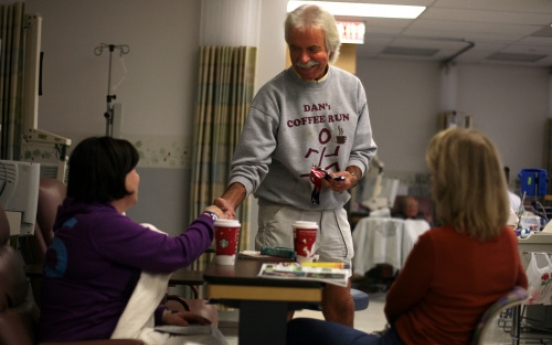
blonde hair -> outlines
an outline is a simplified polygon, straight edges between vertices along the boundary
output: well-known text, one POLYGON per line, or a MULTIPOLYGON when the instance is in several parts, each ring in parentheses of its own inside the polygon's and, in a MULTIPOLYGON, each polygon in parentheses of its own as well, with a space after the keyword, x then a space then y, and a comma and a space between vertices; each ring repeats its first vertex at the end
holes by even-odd
POLYGON ((446 225, 452 225, 457 232, 466 234, 484 241, 498 235, 506 223, 509 215, 509 203, 503 167, 498 151, 490 139, 477 130, 471 129, 452 128, 440 132, 432 138, 427 148, 426 159, 428 165, 432 172, 432 195, 437 205, 437 217, 446 225))

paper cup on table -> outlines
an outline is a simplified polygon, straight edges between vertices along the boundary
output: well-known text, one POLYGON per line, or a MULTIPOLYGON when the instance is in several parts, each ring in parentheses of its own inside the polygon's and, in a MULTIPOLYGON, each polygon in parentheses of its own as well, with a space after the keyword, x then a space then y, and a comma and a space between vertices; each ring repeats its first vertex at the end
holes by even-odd
POLYGON ((299 262, 309 262, 314 261, 315 257, 315 246, 318 228, 317 222, 297 221, 292 224, 294 235, 294 248, 296 256, 296 260, 299 262))
POLYGON ((214 225, 215 227, 215 239, 216 255, 214 259, 216 264, 223 265, 233 265, 235 262, 239 233, 241 225, 237 220, 225 220, 217 220, 214 225))

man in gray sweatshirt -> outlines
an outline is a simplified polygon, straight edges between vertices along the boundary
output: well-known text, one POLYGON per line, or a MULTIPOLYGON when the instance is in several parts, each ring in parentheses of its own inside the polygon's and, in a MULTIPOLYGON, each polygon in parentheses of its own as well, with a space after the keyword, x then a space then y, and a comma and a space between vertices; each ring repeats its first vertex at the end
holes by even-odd
MULTIPOLYGON (((373 140, 365 92, 359 78, 328 63, 335 61, 339 52, 340 40, 334 17, 325 10, 315 5, 304 5, 288 14, 285 23, 285 37, 288 45, 292 67, 286 69, 263 86, 254 98, 239 142, 234 155, 229 185, 222 197, 215 200, 215 204, 230 214, 251 192, 259 201, 259 227, 255 242, 257 251, 266 246, 279 246, 293 248, 293 236, 292 223, 298 220, 316 222, 319 227, 315 249, 320 261, 340 261, 350 265, 353 254, 351 230, 344 206, 350 197, 348 190, 356 186, 376 152, 377 147, 373 140), (309 177, 312 167, 319 167, 330 171, 331 178, 323 179, 318 200, 310 199, 314 186, 309 177)), ((327 284, 323 291, 322 306, 324 317, 329 320, 353 327, 354 309, 349 287, 327 284)))

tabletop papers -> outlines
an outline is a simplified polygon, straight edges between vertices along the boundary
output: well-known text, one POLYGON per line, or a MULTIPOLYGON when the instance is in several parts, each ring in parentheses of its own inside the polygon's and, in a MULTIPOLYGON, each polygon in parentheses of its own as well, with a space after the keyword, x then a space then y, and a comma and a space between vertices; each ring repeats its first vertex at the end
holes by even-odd
POLYGON ((316 267, 311 267, 303 266, 299 263, 293 262, 282 262, 278 263, 264 263, 261 268, 258 276, 263 278, 278 279, 291 279, 317 281, 340 286, 345 287, 348 285, 348 281, 349 273, 348 269, 340 268, 316 267))
POLYGON ((267 260, 269 259, 275 261, 282 261, 282 258, 280 257, 268 255, 264 255, 257 251, 247 250, 243 250, 245 251, 239 252, 237 257, 240 259, 263 260, 267 260))

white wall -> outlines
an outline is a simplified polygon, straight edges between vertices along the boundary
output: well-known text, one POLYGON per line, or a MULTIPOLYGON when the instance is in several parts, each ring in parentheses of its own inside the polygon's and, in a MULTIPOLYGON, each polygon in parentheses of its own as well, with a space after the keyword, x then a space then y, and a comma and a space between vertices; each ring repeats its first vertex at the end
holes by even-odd
MULTIPOLYGON (((109 52, 94 56, 94 48, 100 43, 129 45, 130 53, 124 57, 128 73, 125 80, 114 93, 123 106, 122 136, 139 145, 142 156, 139 168, 143 173, 139 203, 128 212, 139 221, 148 221, 177 233, 187 222, 187 193, 189 182, 189 164, 197 73, 197 62, 201 8, 201 0, 26 0, 27 13, 40 13, 43 18, 42 47, 44 52, 43 93, 39 107, 39 128, 73 138, 75 144, 85 136, 104 135, 109 52), (164 186, 162 196, 158 195, 159 186, 164 186)), ((542 166, 544 131, 548 100, 548 73, 546 69, 498 66, 460 66, 458 72, 458 110, 473 116, 474 126, 486 132, 498 145, 505 161, 516 175, 521 168, 542 166)), ((438 64, 430 63, 370 60, 359 59, 357 63, 357 72, 367 90, 375 138, 380 148, 380 156, 389 171, 426 172, 424 155, 427 143, 436 130, 440 73, 438 64)), ((284 47, 283 36, 284 0, 262 0, 263 4, 258 57, 257 88, 283 68, 284 47)), ((123 72, 118 55, 114 54, 113 78, 115 83, 123 72)))
POLYGON ((522 168, 543 168, 545 141, 545 124, 548 117, 549 73, 548 68, 535 68, 504 66, 485 67, 476 65, 460 66, 459 73, 459 94, 458 103, 460 108, 474 117, 474 127, 486 133, 496 144, 501 154, 504 164, 510 166, 512 180, 522 168))
MULTIPOLYGON (((519 67, 499 65, 458 65, 458 80, 457 111, 473 117, 473 127, 484 132, 495 142, 501 154, 504 164, 510 166, 512 180, 522 168, 543 168, 545 135, 544 126, 548 115, 549 73, 546 68, 519 67)), ((436 63, 411 62, 394 60, 385 61, 381 60, 359 59, 357 63, 357 74, 366 88, 375 139, 379 147, 379 155, 387 171, 410 172, 427 172, 425 161, 425 151, 427 143, 436 132, 437 116, 439 109, 440 66, 436 63)))
POLYGON ((437 64, 371 60, 358 59, 357 64, 357 76, 361 79, 366 90, 374 138, 378 146, 378 155, 385 165, 385 170, 394 171, 408 171, 421 172, 425 171, 425 146, 435 132, 436 124, 436 115, 438 110, 439 70, 437 64))
MULTIPOLYGON (((123 56, 127 71, 126 78, 114 93, 123 108, 122 136, 138 146, 141 156, 138 172, 142 176, 138 204, 127 212, 135 221, 152 223, 171 234, 179 234, 188 222, 187 208, 190 176, 189 163, 191 153, 192 127, 196 86, 201 0, 139 0, 47 0, 27 0, 26 13, 39 13, 43 19, 42 33, 43 69, 43 95, 40 99, 38 127, 73 139, 73 148, 82 138, 94 135, 105 135, 105 118, 109 63, 109 52, 106 48, 101 56, 96 56, 93 49, 101 43, 129 45, 130 53, 123 56)), ((117 49, 113 54, 112 83, 116 84, 124 74, 124 70, 117 49)))
POLYGON ((262 20, 259 35, 259 46, 257 58, 257 66, 255 91, 281 71, 285 65, 286 46, 284 36, 284 23, 287 10, 287 0, 262 0, 262 5, 261 14, 262 20))
MULTIPOLYGON (((127 213, 136 220, 151 223, 175 235, 188 223, 187 207, 190 175, 189 162, 191 155, 192 128, 198 68, 198 51, 202 0, 47 0, 26 0, 26 13, 38 13, 43 17, 42 49, 44 53, 43 74, 43 95, 40 99, 39 112, 39 128, 73 139, 73 147, 84 137, 105 134, 105 118, 108 75, 109 52, 106 48, 101 56, 94 55, 94 50, 100 43, 129 45, 131 53, 124 55, 127 77, 114 93, 123 107, 122 137, 138 145, 141 156, 138 170, 141 175, 140 202, 127 213)), ((262 3, 259 33, 257 83, 262 84, 282 70, 285 63, 285 46, 283 38, 283 25, 287 0, 258 0, 262 3)), ((113 55, 112 82, 117 84, 124 71, 117 50, 113 55)))
MULTIPOLYGON (((124 58, 128 73, 125 80, 115 92, 118 102, 123 103, 124 121, 122 131, 127 134, 167 135, 178 136, 189 135, 195 95, 192 86, 197 78, 197 57, 199 34, 200 0, 185 1, 171 0, 158 1, 152 0, 75 0, 27 0, 26 5, 28 13, 40 13, 43 18, 42 46, 44 53, 43 95, 40 100, 39 128, 57 133, 104 134, 109 55, 106 49, 101 56, 94 55, 94 48, 100 43, 129 45, 131 51, 124 58)), ((113 68, 112 79, 115 84, 122 75, 123 69, 116 50, 113 56, 113 68)))

